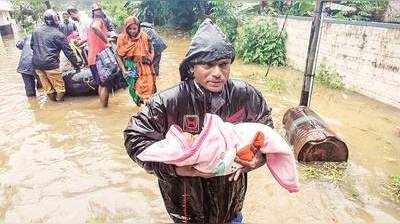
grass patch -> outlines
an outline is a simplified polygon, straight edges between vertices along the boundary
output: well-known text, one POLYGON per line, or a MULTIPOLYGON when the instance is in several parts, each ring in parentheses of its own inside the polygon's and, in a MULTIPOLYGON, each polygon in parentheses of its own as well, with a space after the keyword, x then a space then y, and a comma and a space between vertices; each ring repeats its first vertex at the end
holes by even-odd
POLYGON ((330 67, 325 64, 321 64, 317 70, 315 76, 315 80, 320 83, 332 89, 342 89, 344 88, 344 84, 341 77, 336 70, 330 67))
POLYGON ((386 185, 386 189, 388 190, 389 196, 393 200, 398 203, 400 203, 400 175, 394 175, 396 176, 391 176, 389 181, 386 185))
POLYGON ((266 89, 269 91, 281 93, 287 90, 287 86, 285 81, 283 79, 270 77, 269 78, 264 76, 263 75, 263 79, 266 83, 266 89))
POLYGON ((345 181, 343 179, 347 165, 347 163, 327 162, 312 162, 314 163, 300 164, 299 168, 300 172, 302 175, 306 180, 314 180, 332 182, 341 182, 345 181))

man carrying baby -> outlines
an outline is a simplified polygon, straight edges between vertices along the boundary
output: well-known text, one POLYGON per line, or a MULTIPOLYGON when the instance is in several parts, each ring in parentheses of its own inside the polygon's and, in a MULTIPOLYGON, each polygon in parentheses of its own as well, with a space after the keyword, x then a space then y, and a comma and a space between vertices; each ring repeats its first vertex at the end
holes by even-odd
POLYGON ((182 82, 171 88, 155 95, 142 110, 133 115, 124 133, 126 150, 130 157, 134 161, 147 171, 156 174, 165 206, 173 222, 202 223, 240 223, 244 220, 241 212, 247 187, 247 172, 256 169, 265 164, 265 159, 261 152, 257 152, 253 160, 231 175, 221 176, 199 172, 191 166, 180 167, 158 162, 143 162, 136 157, 150 145, 165 138, 166 133, 171 125, 178 125, 185 132, 195 135, 201 132, 205 114, 210 113, 218 115, 225 121, 233 123, 248 122, 262 123, 273 127, 271 116, 271 111, 261 93, 250 85, 242 81, 229 79, 230 73, 230 67, 235 57, 234 48, 222 32, 210 19, 206 19, 201 25, 193 38, 186 55, 179 68, 182 82))

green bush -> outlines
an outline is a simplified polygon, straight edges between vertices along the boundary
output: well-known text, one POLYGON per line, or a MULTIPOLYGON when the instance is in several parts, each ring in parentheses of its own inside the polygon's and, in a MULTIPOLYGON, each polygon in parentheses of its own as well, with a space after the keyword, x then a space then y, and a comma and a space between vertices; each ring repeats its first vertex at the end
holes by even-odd
POLYGON ((131 8, 125 6, 126 1, 120 0, 102 0, 101 2, 101 6, 104 11, 110 16, 117 27, 119 30, 123 27, 125 19, 132 14, 131 8))
POLYGON ((347 12, 333 12, 333 16, 337 18, 344 19, 366 20, 369 21, 383 21, 384 19, 385 13, 389 5, 389 0, 344 0, 341 4, 355 8, 355 11, 347 12))
POLYGON ((286 57, 286 50, 285 45, 287 37, 286 32, 282 32, 282 36, 278 36, 280 31, 278 28, 277 22, 271 18, 261 18, 263 19, 253 20, 245 22, 239 33, 237 44, 237 52, 238 56, 242 58, 244 62, 249 63, 249 62, 267 65, 281 66, 285 65, 286 57))
MULTIPOLYGON (((142 19, 146 16, 143 13, 147 10, 150 5, 154 4, 155 18, 155 25, 167 25, 188 30, 192 29, 193 25, 197 22, 198 19, 204 16, 204 13, 206 0, 198 0, 194 1, 190 0, 169 0, 167 1, 163 0, 142 0, 139 9, 140 18, 142 19)), ((127 3, 132 2, 132 0, 128 0, 127 3)))
POLYGON ((317 81, 325 85, 330 88, 335 89, 341 89, 345 86, 344 85, 340 76, 336 71, 325 64, 321 64, 316 73, 315 78, 317 81))
POLYGON ((198 21, 194 24, 192 29, 191 32, 192 36, 196 32, 199 26, 203 21, 206 17, 208 17, 212 19, 221 29, 227 37, 230 42, 234 43, 236 39, 237 35, 237 31, 238 23, 236 16, 233 9, 233 3, 228 1, 220 0, 212 0, 212 13, 209 15, 198 18, 198 21))
POLYGON ((26 1, 20 0, 11 0, 10 2, 12 5, 14 12, 13 10, 12 16, 23 30, 27 33, 28 33, 32 32, 34 28, 38 23, 46 9, 46 7, 43 0, 30 0, 26 1))
POLYGON ((212 9, 211 18, 222 30, 227 36, 228 39, 233 43, 235 42, 237 35, 237 30, 238 24, 235 13, 234 14, 233 4, 231 1, 217 0, 212 0, 212 9))
POLYGON ((289 11, 289 15, 302 16, 308 16, 312 14, 314 10, 315 4, 315 0, 293 0, 292 6, 288 9, 289 11))

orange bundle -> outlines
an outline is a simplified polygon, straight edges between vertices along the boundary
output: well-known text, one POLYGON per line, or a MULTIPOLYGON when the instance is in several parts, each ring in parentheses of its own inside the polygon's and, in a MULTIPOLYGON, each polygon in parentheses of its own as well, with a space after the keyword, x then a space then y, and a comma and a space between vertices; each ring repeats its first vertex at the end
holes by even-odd
POLYGON ((242 160, 247 161, 251 161, 253 158, 256 152, 263 146, 265 138, 264 134, 262 132, 258 131, 255 135, 251 143, 238 150, 239 151, 235 154, 242 160))

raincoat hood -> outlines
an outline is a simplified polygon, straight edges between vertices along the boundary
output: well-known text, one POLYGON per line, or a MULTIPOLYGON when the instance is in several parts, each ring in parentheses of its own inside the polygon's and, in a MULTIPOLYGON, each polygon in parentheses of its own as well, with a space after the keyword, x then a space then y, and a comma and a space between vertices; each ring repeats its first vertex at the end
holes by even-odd
POLYGON ((190 71, 190 65, 202 63, 206 63, 214 61, 221 59, 225 59, 230 58, 233 63, 235 57, 235 53, 233 45, 229 41, 224 34, 217 25, 214 24, 212 20, 207 18, 203 22, 199 27, 195 35, 194 36, 184 59, 181 63, 179 68, 182 81, 193 79, 193 75, 190 71))
POLYGON ((127 30, 129 26, 133 24, 137 24, 139 28, 138 32, 142 31, 141 30, 141 25, 137 17, 133 16, 130 16, 126 18, 124 22, 123 34, 128 37, 129 37, 127 30))

